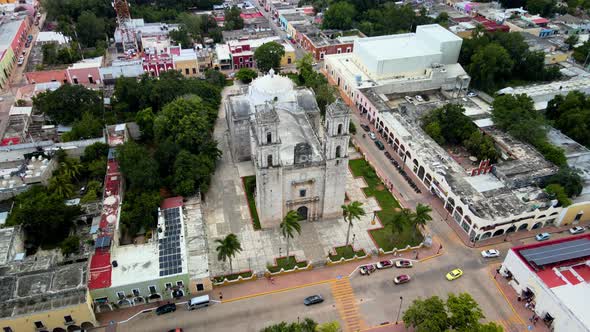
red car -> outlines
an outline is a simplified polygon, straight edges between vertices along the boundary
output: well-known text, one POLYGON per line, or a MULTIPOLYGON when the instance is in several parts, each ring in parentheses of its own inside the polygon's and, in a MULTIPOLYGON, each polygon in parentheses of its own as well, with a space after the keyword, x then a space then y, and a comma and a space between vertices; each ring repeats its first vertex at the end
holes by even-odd
POLYGON ((396 261, 395 266, 398 268, 411 268, 413 265, 411 261, 407 260, 398 260, 400 261, 396 261))
POLYGON ((401 284, 409 282, 411 279, 412 278, 408 275, 400 275, 396 277, 395 276, 394 280, 393 280, 395 284, 401 284))
POLYGON ((363 275, 368 275, 375 271, 375 266, 372 264, 368 265, 365 265, 360 267, 359 270, 360 274, 363 275))
POLYGON ((393 267, 393 265, 391 261, 389 260, 385 260, 387 261, 381 261, 377 263, 377 269, 382 269, 389 268, 393 267))

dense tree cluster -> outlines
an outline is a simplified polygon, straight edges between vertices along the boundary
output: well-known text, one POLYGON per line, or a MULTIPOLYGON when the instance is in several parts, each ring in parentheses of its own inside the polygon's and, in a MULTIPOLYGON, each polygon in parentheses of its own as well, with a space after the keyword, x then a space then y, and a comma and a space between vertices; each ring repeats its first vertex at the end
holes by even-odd
POLYGON ((241 14, 241 10, 236 6, 232 6, 232 7, 225 10, 224 15, 224 29, 229 31, 234 30, 238 30, 243 29, 244 25, 244 22, 240 15, 241 14))
POLYGON ((255 50, 254 55, 258 69, 264 73, 268 72, 271 68, 278 73, 280 69, 280 65, 281 59, 284 56, 285 52, 284 46, 276 42, 269 42, 260 46, 255 50))
MULTIPOLYGON (((343 0, 338 2, 330 3, 324 15, 323 27, 330 29, 344 29, 357 28, 367 35, 372 36, 392 34, 413 31, 417 25, 429 24, 433 22, 423 7, 417 15, 412 5, 396 5, 394 1, 343 0)), ((314 2, 314 6, 323 7, 323 2, 314 2)))
POLYGON ((300 321, 290 323, 284 322, 284 321, 267 327, 261 330, 261 332, 337 332, 341 331, 340 325, 337 321, 333 321, 320 324, 309 318, 305 318, 300 321))
POLYGON ((565 134, 581 144, 590 148, 590 97, 578 91, 574 91, 565 96, 558 95, 548 103, 545 115, 550 120, 554 127, 560 130, 565 134))
POLYGON ((494 163, 498 157, 498 153, 491 138, 483 134, 475 125, 469 117, 464 114, 464 110, 461 105, 453 104, 448 104, 435 110, 423 118, 422 126, 426 133, 434 139, 440 145, 448 144, 455 145, 462 145, 472 154, 480 160, 490 159, 494 163))
POLYGON ((464 40, 460 55, 459 61, 469 73, 472 78, 471 84, 477 88, 489 92, 494 92, 512 82, 550 81, 560 77, 558 67, 546 67, 544 63, 545 56, 543 52, 537 51, 530 51, 528 45, 521 34, 500 32, 490 33, 483 33, 480 29, 476 29, 473 38, 464 40))
POLYGON ((313 59, 311 54, 306 54, 302 59, 298 60, 297 67, 299 74, 297 75, 295 80, 298 85, 302 85, 311 88, 314 92, 321 113, 324 114, 327 106, 335 101, 335 96, 337 92, 336 88, 329 84, 325 76, 313 69, 313 59))
POLYGON ((437 296, 432 297, 425 299, 418 299, 413 301, 409 308, 404 311, 403 320, 406 327, 412 327, 417 332, 433 332, 456 331, 487 332, 502 332, 503 328, 499 325, 493 322, 484 324, 479 321, 485 318, 485 317, 477 302, 467 293, 461 293, 457 295, 450 293, 446 302, 437 296))
POLYGON ((50 65, 69 64, 77 61, 81 59, 79 52, 74 42, 72 46, 66 46, 62 47, 55 43, 49 43, 42 46, 43 61, 43 65, 50 65))
POLYGON ((33 105, 39 112, 43 113, 56 123, 68 125, 82 118, 83 114, 88 113, 97 116, 101 115, 103 108, 103 101, 100 93, 96 91, 88 89, 80 85, 75 85, 65 84, 53 91, 48 91, 40 94, 33 98, 33 105))
POLYGON ((496 98, 493 103, 492 118, 496 126, 512 135, 518 139, 531 144, 548 160, 561 167, 566 166, 567 162, 563 150, 551 144, 547 139, 547 126, 544 118, 542 114, 534 109, 534 105, 532 99, 525 95, 504 95, 496 98))
MULTIPOLYGON (((557 13, 563 14, 567 12, 567 7, 557 5, 558 2, 554 0, 499 0, 503 8, 524 8, 532 14, 538 14, 545 17, 550 17, 557 13)), ((574 9, 585 1, 582 0, 572 0, 567 2, 569 7, 570 5, 574 9)))

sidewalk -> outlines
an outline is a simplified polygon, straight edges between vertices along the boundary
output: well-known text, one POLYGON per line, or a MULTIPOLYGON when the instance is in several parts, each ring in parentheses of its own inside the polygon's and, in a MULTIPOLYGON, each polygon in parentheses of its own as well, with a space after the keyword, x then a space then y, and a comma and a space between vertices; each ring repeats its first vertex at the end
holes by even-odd
MULTIPOLYGON (((294 289, 307 287, 313 285, 331 282, 340 278, 346 278, 352 273, 356 274, 355 270, 360 265, 375 263, 381 260, 399 258, 414 259, 415 255, 412 251, 408 251, 397 256, 391 255, 374 257, 358 261, 354 261, 349 263, 327 266, 307 271, 295 273, 274 277, 274 284, 264 278, 249 282, 226 286, 216 287, 209 294, 212 300, 218 301, 220 300, 225 303, 294 289)), ((95 314, 101 326, 108 325, 110 321, 121 322, 145 310, 150 310, 169 301, 163 301, 119 309, 119 310, 95 314)), ((419 261, 422 262, 444 254, 443 249, 437 254, 440 244, 436 239, 433 239, 433 245, 429 248, 424 248, 417 250, 419 261)), ((187 301, 192 296, 187 296, 171 302, 180 303, 187 301)))
POLYGON ((501 264, 491 264, 489 268, 490 277, 493 278, 496 285, 511 308, 516 315, 507 323, 517 324, 522 331, 549 332, 551 329, 545 325, 541 319, 538 320, 536 324, 532 324, 529 320, 532 316, 534 312, 529 309, 525 308, 525 303, 517 301, 517 292, 508 284, 508 280, 500 275, 501 274, 496 275, 496 270, 501 264))

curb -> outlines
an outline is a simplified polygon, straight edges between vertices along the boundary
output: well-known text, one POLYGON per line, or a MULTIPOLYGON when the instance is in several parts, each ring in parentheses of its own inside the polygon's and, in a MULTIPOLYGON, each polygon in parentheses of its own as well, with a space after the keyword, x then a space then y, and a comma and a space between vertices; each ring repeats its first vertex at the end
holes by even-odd
POLYGON ((493 281, 499 291, 503 297, 510 307, 513 313, 524 326, 528 326, 527 325, 517 312, 516 310, 503 291, 499 284, 491 273, 488 268, 488 272, 487 270, 489 276, 493 281))
POLYGON ((237 301, 251 298, 261 296, 277 293, 284 292, 296 289, 308 287, 327 283, 336 281, 338 279, 327 279, 321 281, 309 283, 291 287, 275 290, 271 291, 263 292, 247 295, 242 296, 226 300, 221 301, 222 305, 224 303, 228 303, 237 301))
POLYGON ((422 259, 421 259, 417 261, 421 263, 429 260, 440 256, 444 254, 444 250, 443 252, 441 252, 437 254, 431 255, 433 256, 426 257, 422 259))

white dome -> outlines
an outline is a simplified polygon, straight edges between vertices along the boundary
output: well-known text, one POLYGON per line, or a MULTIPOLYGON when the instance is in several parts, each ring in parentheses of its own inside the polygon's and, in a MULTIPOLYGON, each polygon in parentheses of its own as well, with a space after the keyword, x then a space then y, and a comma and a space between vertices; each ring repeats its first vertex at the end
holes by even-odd
POLYGON ((271 69, 267 75, 255 79, 251 84, 249 90, 249 98, 253 105, 258 105, 275 100, 278 102, 290 102, 296 100, 294 89, 294 85, 291 79, 285 76, 275 75, 273 70, 271 69))

